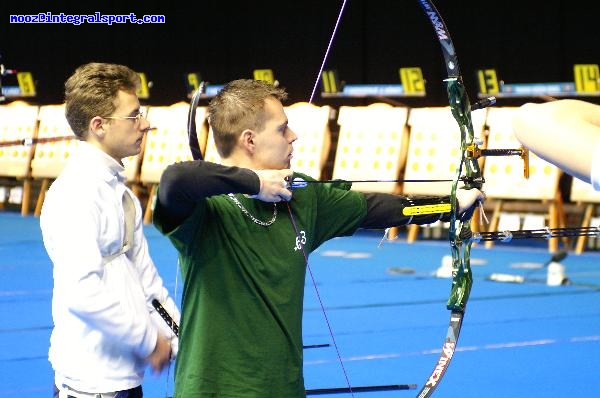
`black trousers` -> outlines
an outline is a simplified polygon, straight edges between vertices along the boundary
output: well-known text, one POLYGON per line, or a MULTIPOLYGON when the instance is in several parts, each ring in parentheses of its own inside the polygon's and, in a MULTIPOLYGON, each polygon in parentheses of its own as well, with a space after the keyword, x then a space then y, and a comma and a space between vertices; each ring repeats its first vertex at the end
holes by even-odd
MULTIPOLYGON (((143 387, 139 386, 122 392, 121 390, 117 396, 117 398, 143 398, 143 393, 142 388, 143 387)), ((58 398, 59 391, 57 387, 55 385, 54 387, 54 391, 53 398, 58 398)), ((72 398, 74 397, 68 396, 68 398, 72 398)))

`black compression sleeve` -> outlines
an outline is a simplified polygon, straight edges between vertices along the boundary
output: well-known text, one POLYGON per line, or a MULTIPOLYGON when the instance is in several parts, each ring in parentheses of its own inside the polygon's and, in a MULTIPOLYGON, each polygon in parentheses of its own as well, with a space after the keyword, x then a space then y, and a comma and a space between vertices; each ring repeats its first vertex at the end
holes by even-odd
POLYGON ((450 201, 450 196, 436 197, 418 197, 412 198, 383 193, 365 193, 367 204, 367 215, 361 224, 361 228, 367 228, 376 229, 407 225, 408 224, 429 224, 438 220, 445 221, 449 221, 450 217, 449 207, 450 201))
POLYGON ((178 225, 192 213, 198 201, 211 196, 228 193, 243 193, 252 195, 260 193, 260 178, 252 170, 238 167, 230 167, 206 161, 187 161, 173 164, 167 167, 161 177, 159 185, 158 200, 164 215, 169 218, 170 225, 178 225))

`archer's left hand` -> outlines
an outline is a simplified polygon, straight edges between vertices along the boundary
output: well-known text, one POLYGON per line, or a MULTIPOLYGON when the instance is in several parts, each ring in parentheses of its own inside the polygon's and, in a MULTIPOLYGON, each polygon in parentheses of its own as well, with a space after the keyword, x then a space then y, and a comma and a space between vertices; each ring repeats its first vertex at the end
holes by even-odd
POLYGON ((476 188, 468 189, 461 188, 456 190, 456 195, 458 208, 458 212, 461 219, 469 218, 477 206, 485 201, 485 194, 476 188))

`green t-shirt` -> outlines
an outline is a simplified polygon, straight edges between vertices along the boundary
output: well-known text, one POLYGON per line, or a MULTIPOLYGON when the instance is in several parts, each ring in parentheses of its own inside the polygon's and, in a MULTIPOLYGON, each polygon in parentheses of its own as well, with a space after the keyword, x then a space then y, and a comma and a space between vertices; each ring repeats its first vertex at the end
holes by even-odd
MULTIPOLYGON (((199 201, 193 214, 181 225, 167 235, 179 252, 183 279, 182 316, 180 328, 180 343, 175 376, 175 397, 280 398, 304 397, 302 323, 306 261, 298 240, 302 241, 307 255, 330 238, 353 234, 366 214, 366 200, 362 194, 322 184, 309 184, 306 188, 296 189, 289 204, 294 218, 292 222, 286 201, 278 203, 276 221, 270 226, 258 225, 226 195, 215 196, 199 201)), ((236 194, 236 198, 249 213, 257 219, 267 222, 273 218, 274 204, 236 194)), ((155 208, 154 221, 160 231, 163 224, 159 202, 155 208)))

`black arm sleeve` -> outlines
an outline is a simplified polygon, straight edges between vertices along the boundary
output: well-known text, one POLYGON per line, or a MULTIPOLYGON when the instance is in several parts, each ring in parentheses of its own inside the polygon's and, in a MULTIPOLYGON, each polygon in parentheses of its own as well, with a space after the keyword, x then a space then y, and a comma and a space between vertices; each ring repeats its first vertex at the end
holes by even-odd
POLYGON ((241 193, 253 195, 258 194, 260 190, 260 180, 257 174, 251 170, 237 167, 230 167, 210 162, 198 160, 176 163, 167 167, 161 176, 157 200, 165 217, 169 219, 169 225, 178 225, 191 215, 198 201, 211 196, 228 193, 241 193))
POLYGON ((405 225, 410 224, 429 224, 439 220, 444 221, 450 221, 450 211, 427 213, 429 214, 407 215, 405 214, 410 207, 423 206, 448 205, 450 202, 450 196, 434 197, 422 197, 412 198, 383 193, 365 193, 367 204, 367 215, 361 224, 361 228, 378 229, 405 225))

